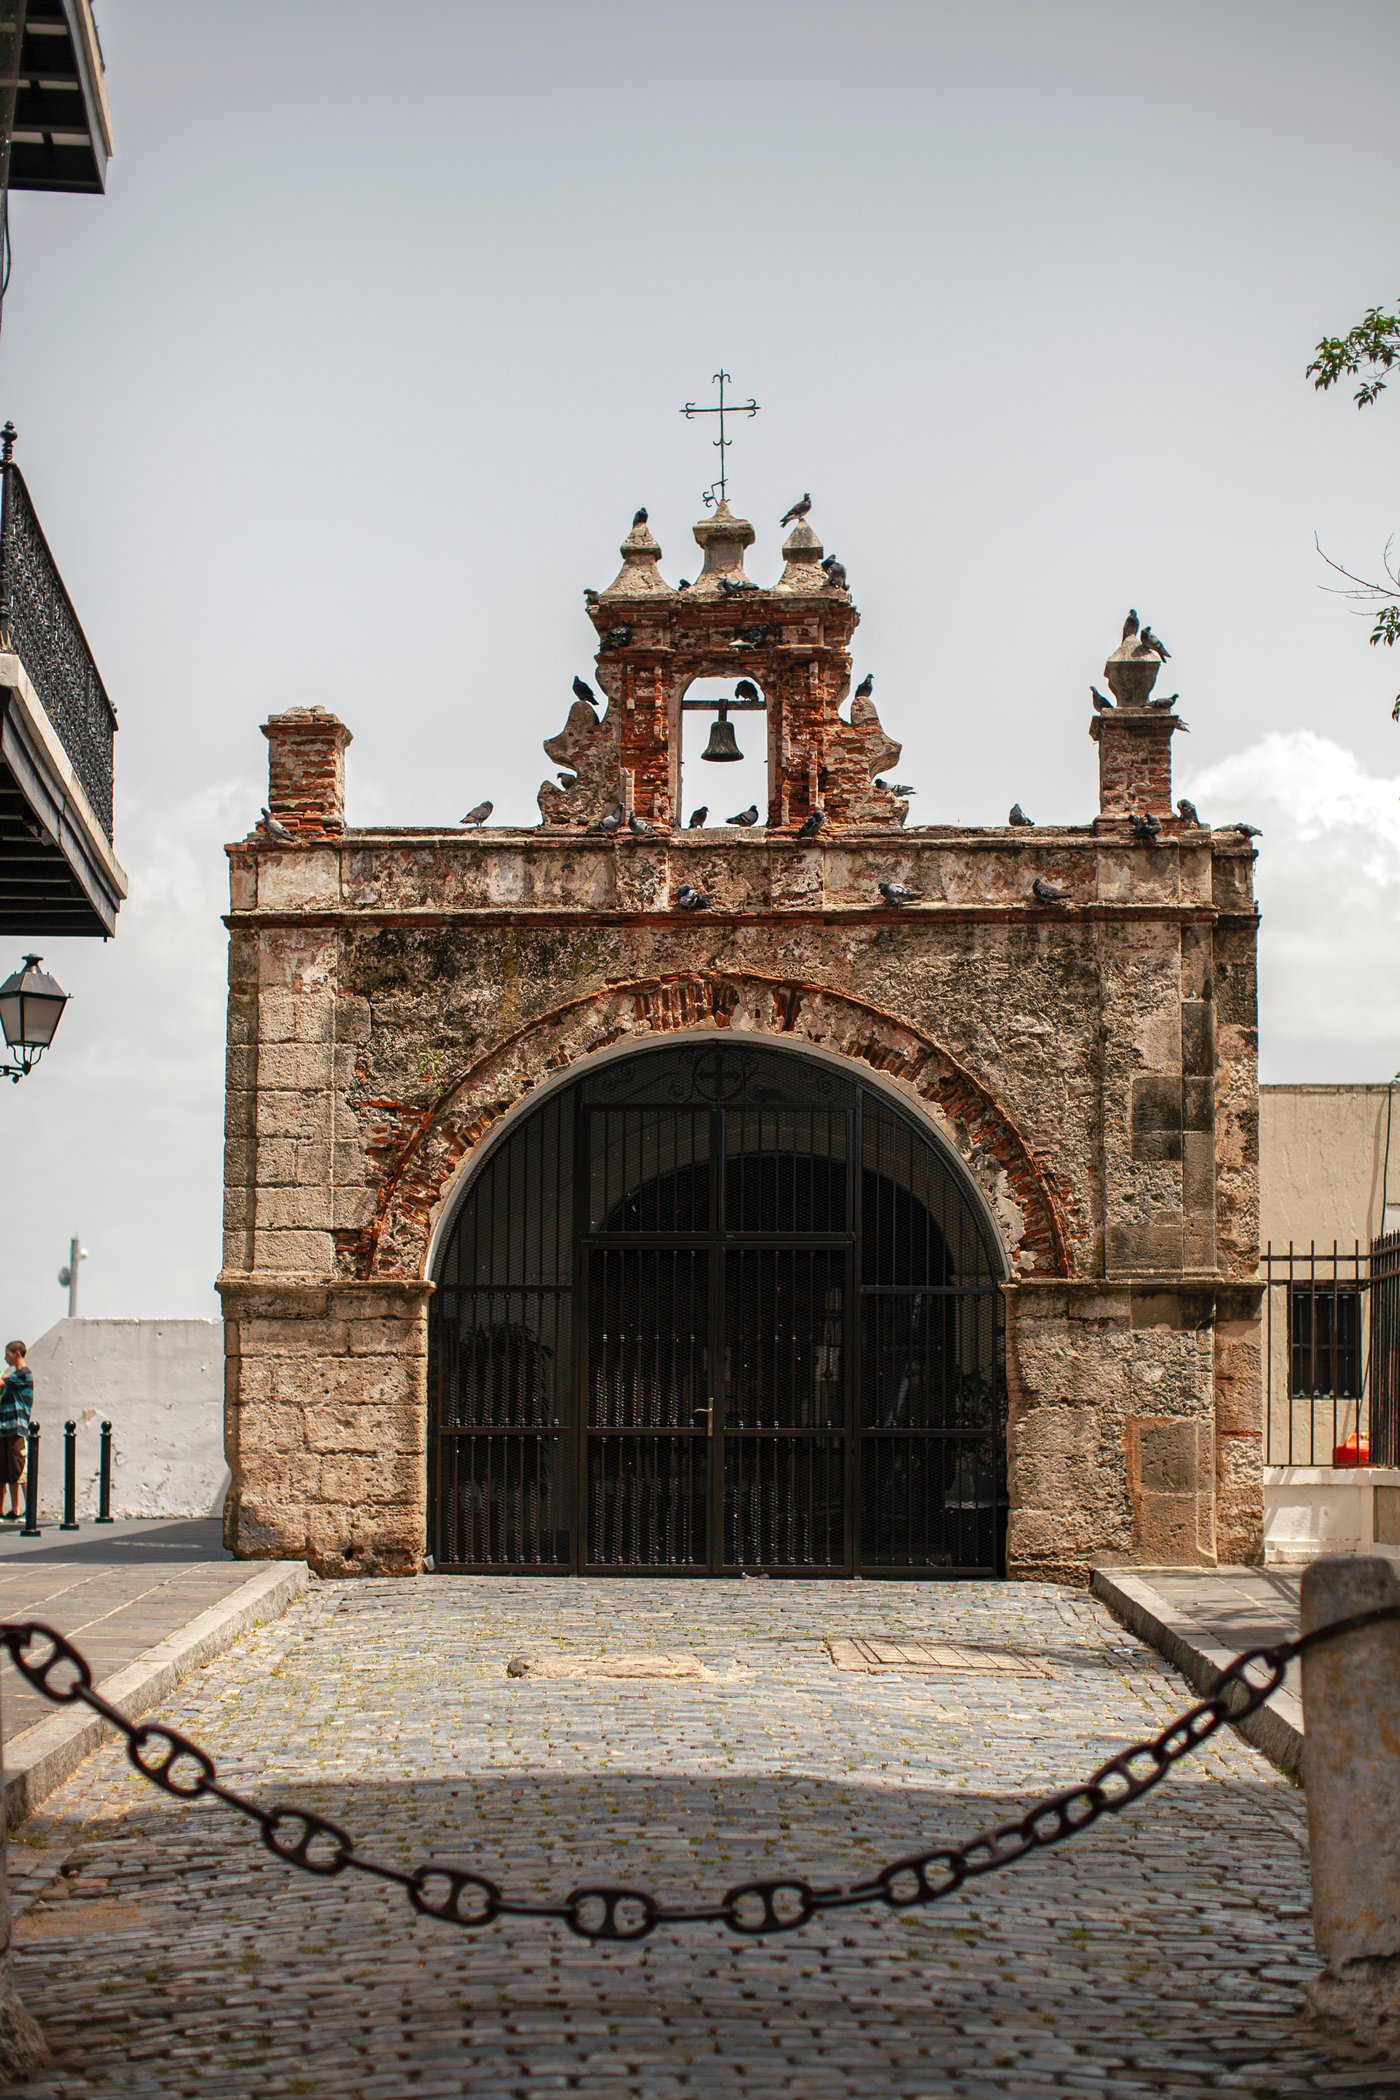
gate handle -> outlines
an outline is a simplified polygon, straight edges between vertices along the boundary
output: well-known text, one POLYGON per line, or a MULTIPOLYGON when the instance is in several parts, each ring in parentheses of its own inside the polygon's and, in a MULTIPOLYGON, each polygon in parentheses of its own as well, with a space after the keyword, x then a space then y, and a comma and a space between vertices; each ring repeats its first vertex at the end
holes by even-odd
POLYGON ((714 1433, 714 1402, 712 1397, 701 1407, 697 1407, 692 1411, 696 1415, 703 1414, 705 1421, 705 1428, 707 1437, 712 1437, 714 1433))

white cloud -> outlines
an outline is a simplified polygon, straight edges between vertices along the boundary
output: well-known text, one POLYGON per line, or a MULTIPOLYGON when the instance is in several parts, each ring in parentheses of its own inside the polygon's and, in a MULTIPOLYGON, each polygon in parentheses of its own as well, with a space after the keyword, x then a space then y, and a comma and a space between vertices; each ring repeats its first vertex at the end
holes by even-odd
POLYGON ((1200 805, 1204 819, 1219 823, 1245 817, 1263 828, 1256 879, 1263 917, 1260 947, 1261 1076, 1267 1080, 1358 1081, 1387 1079, 1400 1065, 1400 777, 1368 773, 1352 750, 1312 729, 1269 732, 1247 748, 1183 780, 1183 789, 1200 805))

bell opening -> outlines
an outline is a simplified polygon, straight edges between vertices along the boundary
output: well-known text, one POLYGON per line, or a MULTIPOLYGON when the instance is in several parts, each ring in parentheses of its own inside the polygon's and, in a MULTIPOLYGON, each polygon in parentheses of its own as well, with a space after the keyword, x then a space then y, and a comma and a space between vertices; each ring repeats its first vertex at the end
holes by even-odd
POLYGON ((684 691, 684 700, 695 704, 682 712, 677 829, 690 829, 690 819, 702 810, 706 813, 696 830, 724 830, 734 816, 755 811, 755 821, 745 828, 750 836, 761 833, 767 828, 770 794, 767 714, 752 709, 731 715, 737 679, 744 674, 737 672, 725 678, 701 675, 684 691))

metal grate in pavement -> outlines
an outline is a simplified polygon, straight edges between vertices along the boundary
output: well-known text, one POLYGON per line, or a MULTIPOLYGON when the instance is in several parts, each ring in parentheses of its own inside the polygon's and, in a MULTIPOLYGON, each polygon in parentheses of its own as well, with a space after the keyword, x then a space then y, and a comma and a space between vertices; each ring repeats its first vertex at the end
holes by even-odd
POLYGON ((825 1644, 837 1670, 867 1674, 887 1672, 948 1673, 989 1673, 1047 1678, 1053 1674, 1047 1665, 1026 1655, 941 1642, 862 1638, 829 1637, 825 1644))

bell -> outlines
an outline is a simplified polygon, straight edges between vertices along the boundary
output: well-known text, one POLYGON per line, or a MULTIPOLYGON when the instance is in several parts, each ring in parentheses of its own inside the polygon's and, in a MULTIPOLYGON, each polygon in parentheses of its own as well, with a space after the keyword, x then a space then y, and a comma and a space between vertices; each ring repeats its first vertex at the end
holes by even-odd
POLYGON ((712 726, 706 748, 702 754, 702 759, 707 762, 723 763, 741 761, 743 755, 737 744, 734 728, 728 719, 725 705, 721 703, 718 710, 718 717, 712 726))

